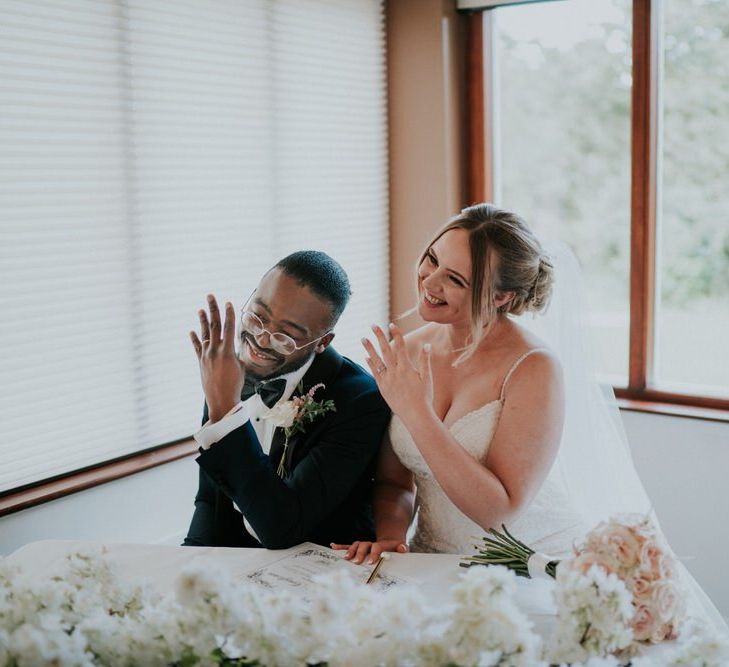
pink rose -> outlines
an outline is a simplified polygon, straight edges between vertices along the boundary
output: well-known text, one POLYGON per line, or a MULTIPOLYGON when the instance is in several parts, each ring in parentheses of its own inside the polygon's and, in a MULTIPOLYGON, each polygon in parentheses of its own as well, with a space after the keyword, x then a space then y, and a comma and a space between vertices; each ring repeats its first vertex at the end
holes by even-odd
POLYGON ((665 581, 657 584, 654 590, 651 605, 657 615, 664 624, 671 624, 676 631, 685 617, 687 609, 687 603, 685 593, 675 582, 669 581, 665 581))
POLYGON ((659 624, 652 609, 644 604, 640 604, 637 609, 634 615, 631 623, 634 634, 636 640, 642 641, 650 639, 659 624))
POLYGON ((638 571, 626 582, 634 597, 639 601, 649 600, 652 596, 654 583, 643 571, 638 571))
POLYGON ((658 560, 662 554, 662 551, 656 542, 652 540, 648 540, 643 546, 640 556, 642 564, 648 568, 652 568, 657 564, 658 560))
POLYGON ((641 543, 633 531, 629 528, 615 524, 605 538, 606 544, 609 550, 615 557, 618 561, 623 569, 629 570, 636 566, 640 562, 641 548, 641 543))
POLYGON ((640 561, 643 567, 649 571, 649 575, 653 580, 657 580, 673 578, 675 574, 671 555, 664 550, 656 541, 649 541, 644 544, 640 554, 640 561))
POLYGON ((633 514, 617 518, 617 521, 623 525, 628 526, 632 529, 635 534, 640 536, 642 540, 648 539, 656 536, 657 528, 648 515, 637 515, 633 514))
POLYGON ((653 607, 657 615, 664 623, 671 620, 678 609, 678 592, 674 584, 668 581, 661 581, 656 584, 653 591, 653 607))
POLYGON ((678 633, 676 627, 673 623, 665 623, 661 629, 666 640, 674 640, 678 638, 678 633))
POLYGON ((601 522, 585 536, 583 547, 583 550, 596 552, 601 550, 604 545, 604 539, 609 532, 609 525, 603 522, 601 522))
POLYGON ((669 624, 664 624, 657 627, 651 635, 650 640, 653 643, 658 643, 668 639, 672 638, 673 630, 672 626, 669 624))
POLYGON ((618 565, 619 564, 600 554, 585 552, 575 558, 571 561, 570 566, 581 573, 586 574, 592 566, 597 566, 610 574, 616 574, 618 565))

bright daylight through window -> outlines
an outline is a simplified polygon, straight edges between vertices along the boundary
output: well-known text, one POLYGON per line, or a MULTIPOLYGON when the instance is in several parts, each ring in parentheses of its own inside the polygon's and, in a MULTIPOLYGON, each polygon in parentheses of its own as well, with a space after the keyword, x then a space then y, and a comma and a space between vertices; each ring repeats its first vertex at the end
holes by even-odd
POLYGON ((729 396, 729 351, 724 341, 729 324, 729 166, 729 4, 724 0, 669 0, 664 3, 662 172, 661 221, 658 240, 659 296, 656 320, 657 334, 655 384, 662 389, 704 395, 729 396))
POLYGON ((508 208, 521 212, 540 236, 567 241, 579 259, 586 275, 591 326, 598 345, 598 363, 605 380, 618 386, 627 384, 629 325, 630 195, 631 16, 631 4, 623 0, 573 0, 502 8, 495 11, 495 198, 508 208))

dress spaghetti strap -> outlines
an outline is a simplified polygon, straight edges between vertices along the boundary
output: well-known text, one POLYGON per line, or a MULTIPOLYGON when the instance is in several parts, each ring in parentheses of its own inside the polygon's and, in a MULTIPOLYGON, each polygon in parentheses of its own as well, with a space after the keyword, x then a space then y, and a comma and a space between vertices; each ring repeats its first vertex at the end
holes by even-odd
POLYGON ((516 360, 507 373, 502 383, 499 401, 500 400, 503 404, 506 386, 512 374, 522 362, 522 361, 535 352, 547 351, 547 347, 538 347, 529 350, 523 354, 516 360))

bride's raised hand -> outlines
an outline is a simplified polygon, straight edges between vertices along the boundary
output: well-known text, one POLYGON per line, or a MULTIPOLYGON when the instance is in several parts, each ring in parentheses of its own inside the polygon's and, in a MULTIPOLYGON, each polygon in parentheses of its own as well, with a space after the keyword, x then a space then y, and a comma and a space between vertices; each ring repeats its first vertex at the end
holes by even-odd
POLYGON ((339 544, 331 543, 331 548, 335 550, 347 550, 343 557, 357 564, 361 564, 367 559, 368 564, 374 564, 383 552, 392 552, 405 553, 409 550, 407 546, 402 540, 388 539, 382 539, 375 542, 363 541, 357 541, 351 544, 339 544))
POLYGON ((410 360, 401 330, 395 324, 390 324, 391 341, 390 342, 382 329, 374 324, 372 328, 380 348, 379 352, 368 338, 362 338, 362 343, 368 355, 366 361, 376 381, 381 394, 393 412, 403 419, 408 415, 414 416, 430 407, 432 400, 432 377, 430 361, 430 344, 424 345, 419 352, 417 366, 410 360))

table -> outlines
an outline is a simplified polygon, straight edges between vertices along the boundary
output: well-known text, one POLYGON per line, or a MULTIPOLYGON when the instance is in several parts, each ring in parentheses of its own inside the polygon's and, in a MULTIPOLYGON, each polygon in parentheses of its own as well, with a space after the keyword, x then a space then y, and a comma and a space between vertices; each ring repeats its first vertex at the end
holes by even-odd
MULTIPOLYGON (((203 564, 207 568, 217 568, 237 578, 252 570, 275 561, 296 549, 277 550, 213 547, 184 547, 146 544, 106 543, 87 541, 43 540, 27 544, 9 555, 8 559, 21 565, 26 572, 40 575, 60 565, 66 555, 80 550, 105 548, 109 561, 113 563, 120 575, 129 580, 146 580, 161 593, 171 593, 176 576, 189 564, 203 564)), ((386 564, 387 571, 415 581, 419 589, 429 600, 438 603, 445 598, 450 587, 456 583, 463 568, 458 566, 462 556, 450 554, 392 553, 386 564)), ((518 577, 516 599, 522 610, 528 614, 540 634, 549 632, 555 619, 555 610, 551 595, 554 583, 550 580, 531 580, 518 577)))

